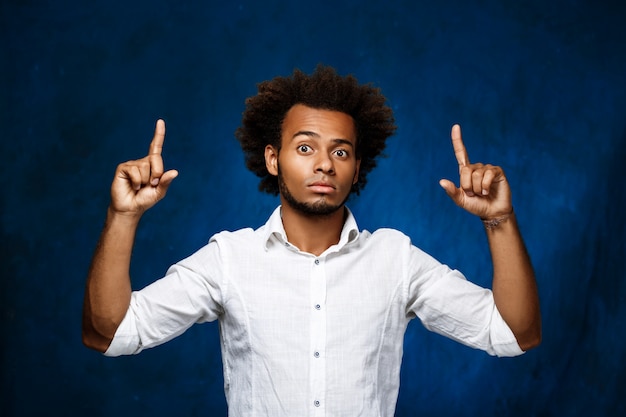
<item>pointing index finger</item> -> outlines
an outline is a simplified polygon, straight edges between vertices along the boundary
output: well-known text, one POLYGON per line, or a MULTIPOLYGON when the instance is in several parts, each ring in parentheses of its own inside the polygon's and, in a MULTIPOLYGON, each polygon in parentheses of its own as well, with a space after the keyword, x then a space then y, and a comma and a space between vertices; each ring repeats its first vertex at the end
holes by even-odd
POLYGON ((148 155, 155 155, 153 154, 161 155, 165 136, 165 122, 161 119, 157 120, 157 121, 152 141, 150 145, 148 155))
POLYGON ((163 173, 163 160, 161 155, 165 136, 165 122, 161 119, 157 120, 157 121, 153 138, 149 148, 148 158, 150 163, 150 184, 153 186, 157 186, 163 173))
POLYGON ((452 144, 457 161, 459 165, 459 169, 470 164, 468 153, 462 140, 461 131, 460 125, 456 124, 452 127, 451 134, 452 144))

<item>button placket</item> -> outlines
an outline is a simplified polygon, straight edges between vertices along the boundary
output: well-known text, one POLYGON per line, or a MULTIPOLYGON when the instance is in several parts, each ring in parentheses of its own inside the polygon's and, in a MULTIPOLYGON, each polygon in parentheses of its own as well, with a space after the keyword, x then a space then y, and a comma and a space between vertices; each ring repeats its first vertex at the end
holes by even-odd
POLYGON ((326 299, 326 285, 325 262, 324 258, 314 258, 311 267, 310 293, 312 309, 311 310, 311 338, 310 342, 311 356, 310 362, 311 393, 313 404, 316 408, 315 415, 324 415, 324 407, 321 406, 325 399, 326 385, 326 366, 324 356, 326 341, 326 313, 323 307, 326 299))

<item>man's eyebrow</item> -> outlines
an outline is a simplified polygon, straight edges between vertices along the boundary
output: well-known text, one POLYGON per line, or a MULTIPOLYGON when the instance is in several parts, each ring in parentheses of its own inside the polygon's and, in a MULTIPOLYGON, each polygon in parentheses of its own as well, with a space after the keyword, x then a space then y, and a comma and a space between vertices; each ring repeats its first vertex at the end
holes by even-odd
POLYGON ((297 131, 292 137, 292 139, 296 138, 298 136, 302 135, 312 137, 320 137, 319 134, 316 133, 311 131, 297 131))
POLYGON ((347 145, 351 147, 353 147, 355 146, 353 142, 349 140, 345 139, 337 138, 338 139, 333 139, 332 141, 338 144, 342 144, 347 145))
MULTIPOLYGON (((309 137, 318 138, 321 136, 317 133, 312 131, 298 131, 292 136, 292 140, 299 136, 303 135, 309 137)), ((332 139, 332 141, 337 144, 342 144, 354 147, 354 145, 351 140, 339 138, 332 139)))

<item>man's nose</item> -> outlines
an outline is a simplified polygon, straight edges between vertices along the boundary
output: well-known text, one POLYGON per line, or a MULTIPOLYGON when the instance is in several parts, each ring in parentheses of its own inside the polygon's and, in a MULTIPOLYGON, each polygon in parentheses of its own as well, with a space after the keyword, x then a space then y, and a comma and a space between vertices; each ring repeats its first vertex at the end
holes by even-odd
POLYGON ((333 161, 331 157, 332 156, 325 152, 320 152, 316 161, 315 172, 322 172, 330 174, 334 173, 334 166, 333 161))

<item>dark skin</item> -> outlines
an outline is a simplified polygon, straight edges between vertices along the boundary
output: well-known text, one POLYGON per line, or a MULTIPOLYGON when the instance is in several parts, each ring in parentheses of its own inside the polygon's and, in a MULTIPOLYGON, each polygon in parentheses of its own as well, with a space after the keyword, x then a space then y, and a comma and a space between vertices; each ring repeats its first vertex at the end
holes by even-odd
POLYGON ((164 197, 171 183, 178 174, 174 169, 163 173, 162 151, 165 135, 165 124, 163 120, 158 120, 156 126, 154 136, 147 156, 141 159, 120 164, 117 168, 111 188, 111 202, 107 212, 106 222, 94 255, 88 275, 83 310, 83 341, 86 346, 104 352, 108 347, 129 306, 132 291, 129 271, 132 249, 137 228, 142 214, 164 197))
POLYGON ((282 220, 289 241, 303 251, 319 255, 329 247, 337 243, 344 223, 344 202, 349 195, 353 184, 357 181, 360 162, 356 157, 356 132, 352 118, 343 113, 314 109, 301 105, 295 105, 287 114, 283 123, 280 153, 271 145, 266 146, 265 154, 267 171, 276 177, 280 165, 284 184, 281 188, 282 220), (295 200, 305 206, 298 207, 295 200))
POLYGON ((520 232, 517 223, 512 204, 511 189, 501 167, 479 163, 472 164, 462 139, 460 125, 454 125, 451 132, 452 144, 459 167, 460 186, 456 187, 450 180, 440 180, 440 185, 458 206, 486 221, 497 219, 501 220, 496 227, 486 230, 493 266, 493 279, 492 288, 496 305, 500 313, 515 335, 521 349, 525 351, 537 346, 541 340, 541 319, 538 292, 533 269, 520 232))
MULTIPOLYGON (((270 145, 266 145, 265 156, 268 173, 278 175, 280 169, 284 187, 281 191, 282 214, 283 224, 289 241, 303 251, 318 255, 338 242, 345 218, 344 204, 353 183, 357 181, 360 161, 356 157, 356 129, 350 116, 341 112, 322 110, 296 105, 287 114, 283 125, 280 152, 270 145)), ((178 173, 174 169, 164 172, 161 154, 165 135, 165 123, 159 119, 147 157, 118 165, 111 189, 111 200, 104 229, 93 258, 87 281, 83 314, 83 341, 87 346, 102 352, 106 351, 129 306, 131 294, 131 285, 129 273, 131 254, 138 223, 143 213, 165 196, 168 188, 178 173)), ((513 332, 522 350, 527 350, 538 345, 541 339, 541 322, 537 289, 533 270, 513 213, 510 187, 502 169, 498 166, 470 163, 459 126, 454 125, 451 134, 453 147, 459 167, 460 187, 448 180, 441 180, 440 185, 457 205, 484 220, 499 220, 498 226, 486 230, 493 263, 493 294, 498 310, 513 332)))

